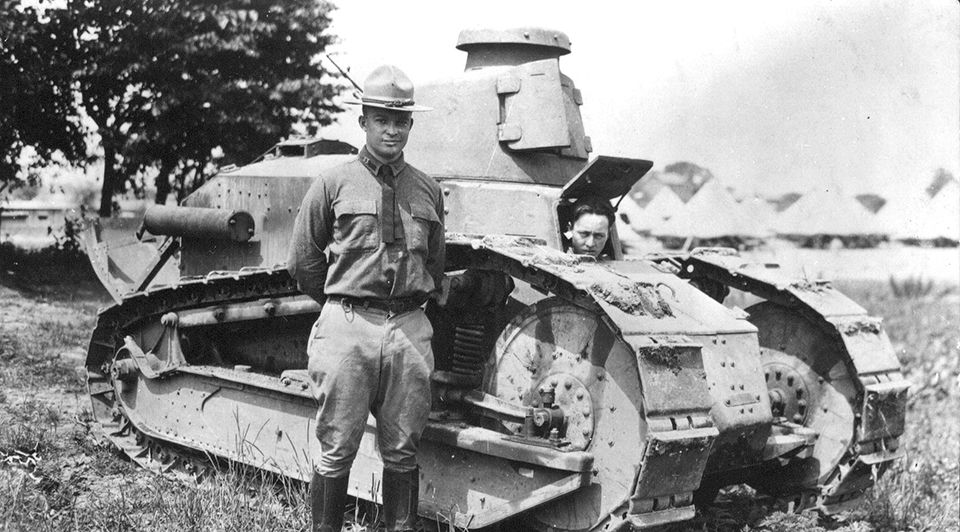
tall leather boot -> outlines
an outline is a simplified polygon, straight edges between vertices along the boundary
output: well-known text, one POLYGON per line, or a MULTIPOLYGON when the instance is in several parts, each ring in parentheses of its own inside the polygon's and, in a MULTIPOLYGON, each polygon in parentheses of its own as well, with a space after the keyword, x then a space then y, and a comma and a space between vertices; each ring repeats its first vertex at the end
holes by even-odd
POLYGON ((310 495, 313 532, 341 532, 347 497, 349 474, 338 478, 327 477, 314 472, 310 487, 310 495))
POLYGON ((416 531, 418 519, 417 513, 419 492, 419 468, 407 472, 395 472, 384 469, 382 486, 383 494, 384 524, 387 532, 405 532, 416 531))

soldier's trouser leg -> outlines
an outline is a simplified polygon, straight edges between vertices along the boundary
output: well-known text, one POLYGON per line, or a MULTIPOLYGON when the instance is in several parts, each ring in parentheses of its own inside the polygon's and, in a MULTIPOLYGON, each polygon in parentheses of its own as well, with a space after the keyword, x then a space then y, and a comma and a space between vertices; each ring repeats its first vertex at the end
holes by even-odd
POLYGON ((319 405, 317 415, 316 434, 320 444, 320 456, 315 465, 317 472, 326 477, 343 477, 348 475, 363 436, 371 406, 376 401, 380 378, 381 325, 362 314, 332 303, 323 305, 320 317, 314 327, 308 347, 309 360, 308 369, 314 385, 314 393, 319 405))
POLYGON ((413 509, 403 513, 415 520, 418 494, 417 454, 421 435, 427 423, 431 403, 430 376, 433 369, 433 355, 430 345, 433 329, 422 310, 393 315, 378 311, 343 308, 339 305, 327 303, 313 331, 308 349, 310 357, 309 368, 318 402, 317 433, 322 452, 315 469, 324 477, 346 477, 359 448, 369 410, 377 417, 377 441, 386 471, 404 476, 405 480, 391 483, 392 493, 407 493, 393 498, 413 509))
POLYGON ((404 472, 396 472, 384 469, 382 486, 383 494, 384 525, 387 532, 404 532, 416 530, 419 487, 419 468, 404 472))
POLYGON ((419 474, 417 455, 421 435, 428 421, 431 400, 430 379, 434 364, 431 346, 432 328, 423 311, 417 310, 389 318, 385 325, 381 385, 375 410, 377 417, 377 439, 384 465, 382 480, 384 520, 386 532, 403 532, 416 530, 418 520, 419 474))
POLYGON ((379 391, 372 409, 377 419, 377 442, 386 471, 405 472, 415 469, 418 464, 417 457, 421 436, 427 424, 431 405, 431 385, 430 378, 434 365, 431 343, 433 329, 424 312, 419 309, 411 312, 389 317, 384 321, 379 391))
POLYGON ((311 512, 312 516, 312 532, 341 532, 347 497, 347 492, 349 476, 345 476, 338 478, 326 477, 314 471, 310 487, 311 512))

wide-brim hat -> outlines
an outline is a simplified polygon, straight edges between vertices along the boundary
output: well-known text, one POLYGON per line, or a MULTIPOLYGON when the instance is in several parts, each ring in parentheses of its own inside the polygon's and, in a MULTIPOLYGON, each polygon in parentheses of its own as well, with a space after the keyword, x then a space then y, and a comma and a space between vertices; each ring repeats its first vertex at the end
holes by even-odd
POLYGON ((414 86, 408 76, 399 69, 391 65, 384 65, 375 69, 364 81, 363 93, 344 101, 347 104, 368 106, 399 111, 414 112, 432 111, 432 108, 416 104, 414 100, 414 86))

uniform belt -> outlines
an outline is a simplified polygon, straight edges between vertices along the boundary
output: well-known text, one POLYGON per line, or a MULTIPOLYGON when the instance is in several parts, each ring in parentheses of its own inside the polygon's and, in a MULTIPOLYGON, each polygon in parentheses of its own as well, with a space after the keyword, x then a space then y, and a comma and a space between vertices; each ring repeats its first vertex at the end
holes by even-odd
POLYGON ((346 296, 332 295, 327 297, 327 302, 337 303, 342 305, 360 309, 373 309, 396 314, 408 312, 422 306, 427 298, 403 298, 383 300, 384 299, 364 298, 359 298, 346 296))

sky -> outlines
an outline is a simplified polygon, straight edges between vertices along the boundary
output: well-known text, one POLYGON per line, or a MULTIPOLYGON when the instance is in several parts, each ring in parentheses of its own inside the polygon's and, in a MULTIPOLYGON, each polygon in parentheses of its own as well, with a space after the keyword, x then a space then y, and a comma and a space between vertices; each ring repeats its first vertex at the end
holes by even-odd
MULTIPOLYGON (((960 178, 960 9, 954 0, 807 0, 803 2, 717 1, 660 2, 485 0, 481 2, 340 0, 330 30, 341 41, 330 49, 360 83, 378 64, 393 63, 418 83, 462 72, 466 54, 454 48, 460 30, 472 27, 542 26, 564 32, 572 42, 572 53, 560 59, 560 68, 584 94, 581 111, 596 154, 652 159, 658 168, 677 161, 689 161, 710 169, 725 185, 746 193, 774 194, 835 188, 849 195, 870 192, 888 197, 904 187, 925 187, 940 166, 960 178)), ((362 144, 363 138, 352 109, 322 135, 362 144)))

